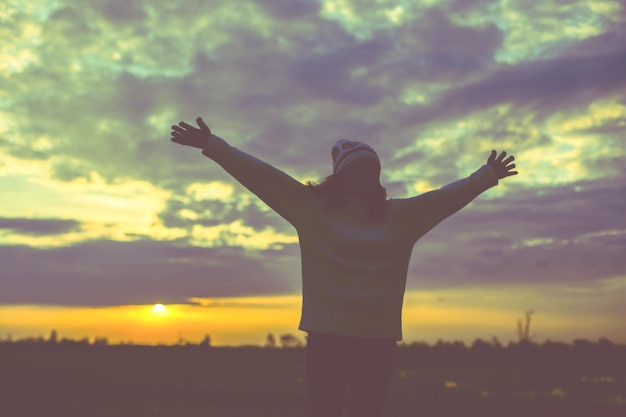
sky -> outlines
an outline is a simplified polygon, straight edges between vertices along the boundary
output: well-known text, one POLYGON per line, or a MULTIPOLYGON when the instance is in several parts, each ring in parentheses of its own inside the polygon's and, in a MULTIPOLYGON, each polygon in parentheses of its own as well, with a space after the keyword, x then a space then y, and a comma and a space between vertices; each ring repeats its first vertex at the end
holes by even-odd
POLYGON ((384 168, 380 179, 390 198, 410 197, 465 177, 484 164, 492 148, 515 155, 519 175, 505 179, 423 237, 415 246, 409 270, 403 320, 405 341, 516 339, 516 321, 533 309, 532 332, 538 340, 608 339, 626 344, 626 0, 499 0, 322 0, 190 1, 138 0, 4 0, 0 6, 0 338, 46 335, 55 327, 61 337, 105 337, 151 344, 211 336, 214 344, 262 344, 268 332, 297 334, 301 292, 299 252, 295 229, 198 151, 170 142, 170 125, 202 116, 213 132, 239 148, 304 181, 320 181, 331 172, 330 148, 340 137, 369 143, 378 152, 384 168), (154 303, 164 303, 166 311, 154 311, 154 303))

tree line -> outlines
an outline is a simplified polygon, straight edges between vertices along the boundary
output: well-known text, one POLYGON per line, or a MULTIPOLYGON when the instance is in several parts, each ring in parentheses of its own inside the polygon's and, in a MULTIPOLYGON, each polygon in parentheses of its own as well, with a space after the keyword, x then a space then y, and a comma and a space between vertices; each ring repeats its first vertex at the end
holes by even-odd
MULTIPOLYGON (((471 353, 478 354, 495 354, 509 352, 551 352, 555 354, 573 352, 583 352, 599 354, 617 352, 626 353, 626 345, 615 343, 607 338, 601 338, 595 342, 585 339, 576 339, 569 343, 547 340, 542 343, 536 342, 526 331, 521 334, 517 341, 511 341, 506 344, 501 343, 496 336, 489 341, 478 338, 468 345, 462 341, 447 341, 440 339, 434 343, 428 343, 424 341, 402 342, 398 344, 400 348, 422 353, 455 354, 471 353)), ((105 337, 72 339, 59 336, 57 330, 52 330, 47 338, 40 336, 15 339, 9 336, 0 340, 0 345, 73 346, 77 347, 128 346, 136 345, 131 341, 121 341, 117 343, 112 343, 105 337)), ((246 348, 286 349, 303 348, 307 342, 292 334, 283 334, 277 337, 272 333, 268 333, 264 344, 258 345, 247 345, 246 348)), ((197 348, 214 348, 209 334, 197 341, 190 341, 180 338, 176 343, 162 346, 197 348)), ((528 329, 527 325, 521 328, 528 329)))
MULTIPOLYGON (((530 332, 532 317, 535 310, 526 310, 523 318, 518 319, 516 328, 517 338, 516 342, 511 341, 504 345, 494 336, 490 342, 479 338, 469 345, 462 341, 445 341, 441 339, 433 344, 418 341, 409 343, 401 342, 398 347, 424 353, 457 354, 470 352, 477 354, 495 354, 507 352, 520 352, 549 353, 557 355, 578 352, 597 354, 609 354, 617 352, 626 353, 626 345, 617 344, 606 338, 601 338, 595 342, 580 338, 569 344, 547 340, 543 343, 536 342, 537 335, 530 332)), ((58 332, 54 328, 47 339, 41 336, 13 340, 10 335, 5 339, 0 338, 0 344, 16 344, 54 346, 108 346, 112 345, 106 337, 96 337, 92 340, 86 337, 79 339, 59 338, 58 332)), ((268 333, 264 345, 249 345, 244 347, 270 348, 303 348, 307 342, 290 333, 280 335, 278 339, 273 333, 268 333)), ((176 343, 164 346, 211 348, 212 344, 211 336, 207 334, 199 341, 195 342, 186 340, 180 335, 176 343)), ((133 341, 121 341, 114 346, 125 346, 134 345, 133 341)))

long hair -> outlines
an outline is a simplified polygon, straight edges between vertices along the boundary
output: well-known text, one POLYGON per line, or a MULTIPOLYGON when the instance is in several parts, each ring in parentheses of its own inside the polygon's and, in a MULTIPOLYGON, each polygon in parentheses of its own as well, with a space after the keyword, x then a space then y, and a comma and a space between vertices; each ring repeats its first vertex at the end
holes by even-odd
MULTIPOLYGON (((347 202, 347 190, 341 172, 326 177, 323 182, 319 184, 310 181, 306 184, 310 189, 322 199, 322 205, 324 209, 331 212, 343 208, 347 202)), ((364 201, 368 208, 370 221, 379 222, 384 221, 387 209, 386 199, 386 189, 379 184, 372 190, 371 194, 364 201)))

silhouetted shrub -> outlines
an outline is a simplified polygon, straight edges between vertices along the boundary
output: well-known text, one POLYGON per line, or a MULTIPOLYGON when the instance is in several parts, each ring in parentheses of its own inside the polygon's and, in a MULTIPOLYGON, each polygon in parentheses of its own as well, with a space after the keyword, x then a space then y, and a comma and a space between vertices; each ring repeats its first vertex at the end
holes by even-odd
POLYGON ((276 340, 273 334, 271 333, 270 332, 267 336, 266 340, 265 347, 271 348, 275 348, 276 346, 276 340))
POLYGON ((283 348, 291 348, 298 347, 302 346, 302 342, 295 336, 291 334, 285 334, 280 336, 280 338, 281 344, 283 348))

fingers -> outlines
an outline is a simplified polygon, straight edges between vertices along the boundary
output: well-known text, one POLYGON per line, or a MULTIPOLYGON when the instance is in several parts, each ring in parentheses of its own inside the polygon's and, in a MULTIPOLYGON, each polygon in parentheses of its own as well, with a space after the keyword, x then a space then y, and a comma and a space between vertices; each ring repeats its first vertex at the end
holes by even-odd
MULTIPOLYGON (((182 121, 177 125, 172 125, 171 128, 173 130, 182 133, 188 133, 189 131, 198 130, 197 128, 183 121, 182 121)), ((201 130, 205 130, 210 132, 210 129, 202 119, 201 117, 197 117, 196 121, 201 130)))
POLYGON ((191 133, 187 130, 186 130, 181 127, 174 125, 172 126, 171 127, 172 131, 171 132, 171 140, 172 142, 180 144, 185 145, 187 144, 185 138, 186 137, 191 133))
POLYGON ((507 152, 503 151, 498 154, 496 150, 492 150, 487 162, 488 165, 495 169, 498 178, 504 178, 509 176, 518 175, 518 171, 511 171, 517 166, 512 163, 516 158, 512 155, 507 156, 507 152))
POLYGON ((201 130, 205 130, 210 131, 210 129, 205 123, 201 117, 198 117, 196 120, 197 123, 201 130))
POLYGON ((505 160, 506 155, 507 157, 507 152, 503 151, 498 155, 496 151, 492 150, 490 155, 488 159, 489 162, 497 162, 503 165, 507 165, 514 161, 515 159, 513 155, 509 155, 505 160))
POLYGON ((196 128, 192 126, 185 122, 182 121, 178 124, 182 127, 188 130, 195 129, 197 129, 196 128))

